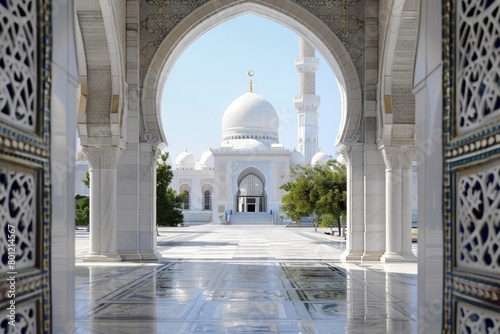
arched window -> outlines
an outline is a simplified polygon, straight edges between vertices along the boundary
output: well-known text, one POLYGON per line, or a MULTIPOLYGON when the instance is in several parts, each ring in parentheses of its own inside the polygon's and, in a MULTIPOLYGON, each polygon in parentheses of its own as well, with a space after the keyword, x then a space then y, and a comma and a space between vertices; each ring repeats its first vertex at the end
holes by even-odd
POLYGON ((264 188, 263 184, 259 177, 253 174, 248 174, 240 183, 239 188, 240 192, 240 196, 263 196, 263 192, 264 188))
POLYGON ((211 184, 207 183, 206 183, 202 186, 201 191, 202 195, 203 193, 202 201, 201 205, 203 210, 212 210, 212 200, 213 188, 211 184))
POLYGON ((212 199, 211 192, 207 190, 204 193, 203 202, 203 206, 204 210, 212 210, 212 199))
POLYGON ((185 194, 183 205, 183 209, 186 210, 190 210, 190 195, 189 191, 186 191, 185 194))
POLYGON ((180 188, 180 193, 184 192, 185 194, 183 205, 183 210, 190 210, 190 191, 191 189, 189 185, 187 184, 183 184, 180 188))

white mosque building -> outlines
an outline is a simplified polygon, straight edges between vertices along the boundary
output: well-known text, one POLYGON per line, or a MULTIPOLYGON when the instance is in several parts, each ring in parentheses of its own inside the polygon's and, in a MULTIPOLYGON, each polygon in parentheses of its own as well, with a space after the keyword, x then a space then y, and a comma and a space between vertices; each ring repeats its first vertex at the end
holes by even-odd
MULTIPOLYGON (((231 213, 231 221, 243 218, 243 214, 252 213, 252 219, 272 221, 278 217, 281 210, 281 198, 284 192, 278 188, 287 181, 291 167, 306 163, 304 155, 298 151, 287 149, 279 141, 279 117, 271 103, 253 92, 247 92, 234 100, 226 109, 222 118, 222 138, 220 147, 204 151, 198 163, 192 153, 185 151, 178 155, 175 160, 174 177, 170 186, 180 192, 185 191, 189 194, 185 199, 183 210, 185 222, 216 222, 227 219, 231 213)), ((332 158, 323 152, 317 152, 312 159, 312 163, 323 163, 332 158)))
MULTIPOLYGON (((251 218, 254 223, 258 220, 272 222, 280 216, 281 208, 281 199, 284 193, 279 187, 288 180, 291 167, 308 163, 314 164, 327 162, 331 157, 318 150, 318 136, 317 115, 320 99, 315 93, 315 73, 318 68, 319 62, 312 47, 301 38, 299 50, 300 54, 295 63, 296 68, 299 73, 299 95, 293 99, 298 112, 298 150, 285 148, 279 140, 279 116, 270 102, 253 92, 251 79, 250 91, 236 98, 226 109, 222 118, 222 140, 219 148, 210 149, 203 153, 197 164, 195 156, 186 150, 176 157, 175 164, 174 177, 170 186, 178 192, 186 191, 188 195, 184 200, 183 213, 185 222, 218 222, 230 219, 232 223, 243 220, 245 216, 251 218)), ((249 71, 249 76, 253 77, 253 71, 249 71)))

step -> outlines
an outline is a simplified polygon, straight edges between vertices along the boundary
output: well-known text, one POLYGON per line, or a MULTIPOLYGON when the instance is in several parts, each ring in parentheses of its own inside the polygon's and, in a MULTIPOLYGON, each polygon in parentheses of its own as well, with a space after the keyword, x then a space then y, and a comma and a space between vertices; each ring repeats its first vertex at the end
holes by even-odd
POLYGON ((238 213, 231 215, 230 224, 235 225, 272 225, 272 216, 267 213, 238 213))

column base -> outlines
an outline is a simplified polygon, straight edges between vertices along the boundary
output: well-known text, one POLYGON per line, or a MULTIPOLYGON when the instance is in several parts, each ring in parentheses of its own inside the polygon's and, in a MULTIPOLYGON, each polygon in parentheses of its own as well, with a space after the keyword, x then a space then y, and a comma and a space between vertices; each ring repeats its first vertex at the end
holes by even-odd
POLYGON ((393 262, 414 262, 418 261, 418 258, 412 253, 402 253, 404 254, 398 253, 387 253, 387 252, 380 257, 380 262, 384 263, 393 262))
POLYGON ((122 257, 119 254, 115 253, 105 253, 89 252, 83 259, 84 262, 119 262, 123 261, 122 257))
POLYGON ((345 250, 340 257, 340 260, 343 262, 357 261, 361 261, 362 257, 362 252, 358 251, 359 252, 353 251, 345 250))
POLYGON ((123 259, 123 261, 136 262, 158 262, 159 259, 161 259, 161 254, 160 254, 156 251, 120 251, 118 252, 123 259))
POLYGON ((366 253, 361 257, 361 261, 380 261, 381 256, 383 256, 384 252, 385 251, 376 251, 374 252, 366 253))

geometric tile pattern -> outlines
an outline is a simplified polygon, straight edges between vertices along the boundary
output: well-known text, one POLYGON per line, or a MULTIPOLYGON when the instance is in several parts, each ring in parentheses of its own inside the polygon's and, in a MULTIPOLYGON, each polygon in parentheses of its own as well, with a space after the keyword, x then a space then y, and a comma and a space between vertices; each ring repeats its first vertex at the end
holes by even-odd
POLYGON ((32 0, 14 1, 0 1, 0 188, 0 257, 0 289, 2 297, 0 301, 0 328, 2 333, 51 333, 51 299, 50 260, 51 256, 50 237, 51 212, 50 125, 50 111, 52 51, 52 31, 51 0, 32 0))
POLYGON ((496 332, 497 322, 484 311, 495 305, 495 312, 499 312, 498 299, 500 288, 499 276, 498 229, 498 163, 500 156, 500 96, 498 75, 500 47, 500 7, 498 1, 477 2, 465 0, 443 2, 443 125, 444 162, 443 179, 444 287, 443 332, 496 332), (466 299, 467 303, 459 304, 466 299))
POLYGON ((457 13, 457 28, 460 36, 457 42, 457 129, 460 134, 480 126, 493 117, 498 117, 500 110, 500 93, 498 80, 500 76, 500 45, 498 41, 500 34, 500 3, 496 1, 475 2, 465 1, 459 1, 456 7, 457 13))
MULTIPOLYGON (((345 245, 343 239, 316 232, 311 228, 287 228, 283 226, 238 226, 204 225, 185 228, 160 228, 159 249, 165 258, 158 264, 118 264, 108 265, 77 262, 76 273, 76 333, 301 333, 416 333, 416 264, 397 264, 384 272, 381 265, 342 264, 338 259, 345 245)), ((77 250, 85 246, 87 231, 78 231, 77 250)))

